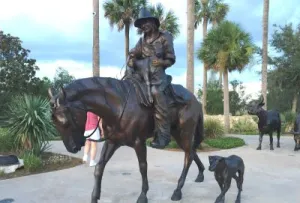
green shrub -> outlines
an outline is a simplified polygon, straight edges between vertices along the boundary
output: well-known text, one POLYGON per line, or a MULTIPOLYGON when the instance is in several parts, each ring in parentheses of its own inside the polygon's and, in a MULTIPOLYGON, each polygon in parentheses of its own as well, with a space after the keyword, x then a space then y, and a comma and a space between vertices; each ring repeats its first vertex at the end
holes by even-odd
POLYGON ((40 151, 41 147, 48 144, 48 140, 52 138, 57 133, 50 119, 50 112, 48 100, 44 98, 28 95, 21 96, 15 97, 9 105, 8 109, 6 112, 6 116, 2 117, 1 121, 2 125, 8 128, 10 135, 14 137, 16 142, 18 146, 22 146, 23 149, 35 149, 35 151, 40 151))
POLYGON ((259 119, 258 116, 254 115, 251 116, 251 118, 255 121, 253 122, 258 123, 259 119))
POLYGON ((204 142, 211 147, 222 149, 229 149, 239 147, 245 145, 245 143, 243 139, 235 137, 220 137, 222 138, 206 139, 205 138, 204 142))
POLYGON ((20 156, 21 160, 22 158, 24 162, 24 168, 29 171, 32 172, 33 172, 41 168, 42 166, 42 159, 38 156, 37 156, 33 153, 31 152, 33 151, 27 151, 22 155, 20 156))
POLYGON ((0 152, 9 152, 16 151, 17 146, 16 146, 15 142, 14 137, 9 134, 6 129, 4 129, 0 128, 0 152))
MULTIPOLYGON (((179 146, 178 146, 176 141, 173 139, 172 139, 168 145, 167 144, 166 148, 173 149, 179 148, 179 146)), ((150 146, 150 142, 151 143, 153 138, 150 138, 146 140, 146 145, 149 146, 150 146)))
POLYGON ((256 124, 250 120, 246 118, 242 118, 235 120, 232 124, 231 131, 232 133, 245 134, 257 134, 257 124, 256 124))
POLYGON ((211 118, 206 118, 204 121, 204 133, 206 138, 215 138, 220 137, 224 135, 225 131, 223 124, 218 120, 211 118))
POLYGON ((295 113, 291 111, 286 111, 288 112, 284 112, 283 114, 285 118, 285 122, 289 125, 293 124, 296 118, 296 113, 295 113))
POLYGON ((2 170, 0 170, 0 177, 3 177, 5 174, 6 173, 2 170))

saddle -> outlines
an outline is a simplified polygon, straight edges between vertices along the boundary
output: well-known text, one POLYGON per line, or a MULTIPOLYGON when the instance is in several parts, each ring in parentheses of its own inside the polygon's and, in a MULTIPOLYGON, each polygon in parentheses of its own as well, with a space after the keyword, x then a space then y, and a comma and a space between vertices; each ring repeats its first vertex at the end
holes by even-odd
MULTIPOLYGON (((191 99, 192 98, 191 94, 187 94, 187 92, 185 88, 181 85, 177 84, 171 84, 172 80, 172 76, 168 75, 167 76, 167 85, 165 89, 164 88, 164 92, 168 99, 169 105, 169 106, 176 105, 181 104, 179 105, 184 105, 188 103, 191 99)), ((140 104, 146 107, 150 107, 153 105, 149 100, 147 92, 147 86, 143 81, 142 83, 142 78, 138 75, 137 74, 133 74, 132 76, 124 79, 128 81, 134 86, 136 93, 137 98, 140 104)))

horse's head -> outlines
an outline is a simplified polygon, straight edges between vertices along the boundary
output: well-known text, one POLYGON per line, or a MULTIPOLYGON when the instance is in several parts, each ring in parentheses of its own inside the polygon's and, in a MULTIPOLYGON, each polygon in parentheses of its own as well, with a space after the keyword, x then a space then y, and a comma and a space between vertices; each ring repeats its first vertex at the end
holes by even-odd
POLYGON ((54 124, 57 130, 62 138, 64 144, 67 150, 72 153, 76 153, 81 150, 81 148, 85 143, 85 139, 84 135, 86 118, 86 112, 83 105, 80 101, 71 102, 67 101, 65 89, 61 88, 59 94, 54 97, 52 91, 49 87, 48 93, 50 101, 52 118, 54 124))

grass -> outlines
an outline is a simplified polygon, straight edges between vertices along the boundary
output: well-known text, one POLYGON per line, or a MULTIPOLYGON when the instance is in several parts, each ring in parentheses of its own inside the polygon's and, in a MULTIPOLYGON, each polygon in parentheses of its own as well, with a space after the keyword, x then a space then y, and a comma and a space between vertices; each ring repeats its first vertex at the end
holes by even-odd
POLYGON ((240 138, 234 137, 220 137, 222 138, 205 139, 204 142, 208 145, 215 148, 224 149, 229 149, 244 146, 245 144, 244 140, 240 138))
MULTIPOLYGON (((48 152, 44 152, 46 153, 43 153, 40 159, 31 155, 25 154, 27 155, 23 155, 24 161, 24 167, 17 169, 14 173, 6 174, 2 171, 1 173, 0 171, 0 180, 2 180, 14 178, 24 176, 49 172, 65 169, 77 166, 78 165, 82 164, 82 160, 78 158, 75 158, 64 155, 48 152)), ((0 153, 0 154, 4 155, 6 154, 4 154, 0 153)), ((7 153, 7 154, 11 154, 12 153, 7 153)))
MULTIPOLYGON (((221 149, 229 149, 243 146, 245 143, 243 139, 235 137, 218 137, 216 138, 207 138, 202 142, 200 147, 199 148, 200 151, 213 151, 221 149)), ((168 150, 181 150, 174 139, 169 144, 165 149, 168 150)), ((146 145, 149 146, 152 140, 152 138, 150 138, 146 141, 146 145)))
POLYGON ((24 163, 24 167, 17 169, 14 173, 6 174, 5 175, 4 171, 0 171, 0 180, 8 179, 23 176, 47 172, 64 169, 74 167, 78 165, 82 164, 81 159, 59 154, 48 152, 46 148, 38 150, 28 150, 20 149, 15 143, 14 137, 10 134, 8 132, 6 129, 0 128, 0 155, 16 155, 19 159, 23 159, 24 163))

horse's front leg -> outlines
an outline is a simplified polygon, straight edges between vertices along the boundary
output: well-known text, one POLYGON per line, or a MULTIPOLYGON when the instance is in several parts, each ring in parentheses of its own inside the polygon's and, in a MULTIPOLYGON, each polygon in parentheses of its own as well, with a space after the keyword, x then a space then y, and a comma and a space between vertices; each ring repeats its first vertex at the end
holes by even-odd
POLYGON ((149 189, 147 174, 147 151, 145 141, 137 140, 134 147, 139 163, 139 167, 142 178, 142 190, 140 195, 137 201, 137 203, 147 203, 148 201, 147 197, 147 193, 149 189))
POLYGON ((94 186, 91 199, 91 203, 97 203, 99 199, 100 201, 101 186, 102 178, 105 166, 110 159, 114 153, 119 147, 119 145, 117 145, 109 141, 106 141, 103 146, 100 159, 98 163, 95 167, 94 176, 94 186))

